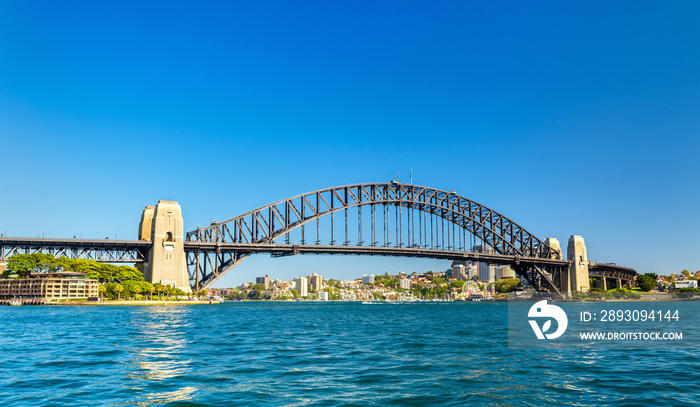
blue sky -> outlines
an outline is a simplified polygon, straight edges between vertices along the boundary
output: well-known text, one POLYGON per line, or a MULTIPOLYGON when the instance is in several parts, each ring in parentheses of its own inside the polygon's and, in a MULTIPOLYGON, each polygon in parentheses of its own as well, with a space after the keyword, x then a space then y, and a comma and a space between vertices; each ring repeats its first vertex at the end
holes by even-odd
MULTIPOLYGON (((0 200, 0 233, 15 236, 98 237, 135 238, 142 208, 163 198, 181 202, 187 230, 231 217, 279 199, 330 186, 362 182, 388 181, 413 169, 414 183, 454 191, 499 211, 542 238, 583 235, 592 260, 617 262, 647 272, 666 274, 683 269, 700 270, 700 171, 697 160, 700 150, 700 5, 696 2, 443 2, 117 2, 78 2, 0 1, 0 200)), ((259 256, 247 260, 219 282, 221 286, 238 284, 264 274, 285 279, 314 272, 333 278, 351 278, 362 274, 447 268, 447 261, 307 256, 279 259, 259 256)))

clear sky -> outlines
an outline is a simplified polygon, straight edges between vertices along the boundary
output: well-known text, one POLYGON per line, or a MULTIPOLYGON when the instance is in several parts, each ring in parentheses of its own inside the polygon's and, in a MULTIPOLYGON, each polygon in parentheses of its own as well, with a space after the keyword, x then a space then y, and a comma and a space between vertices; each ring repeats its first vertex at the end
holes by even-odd
MULTIPOLYGON (((135 238, 142 208, 163 199, 180 201, 188 231, 293 195, 335 185, 392 180, 398 171, 405 180, 412 168, 415 183, 452 191, 498 210, 541 238, 556 237, 565 244, 571 234, 583 235, 591 260, 616 262, 642 271, 666 274, 683 269, 700 270, 700 1, 556 1, 526 2, 406 1, 190 2, 0 1, 0 233, 16 236, 135 238)), ((327 278, 351 278, 372 273, 445 269, 448 261, 310 256, 275 259, 262 255, 248 259, 218 282, 218 286, 236 285, 263 274, 286 279, 315 271, 327 278)))

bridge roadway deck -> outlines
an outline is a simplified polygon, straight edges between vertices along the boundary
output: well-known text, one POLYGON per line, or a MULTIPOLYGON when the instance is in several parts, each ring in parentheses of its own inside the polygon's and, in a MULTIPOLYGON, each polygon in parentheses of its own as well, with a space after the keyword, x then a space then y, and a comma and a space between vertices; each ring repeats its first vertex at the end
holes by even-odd
POLYGON ((203 251, 209 251, 253 253, 269 253, 275 256, 285 256, 301 254, 327 254, 362 255, 431 258, 437 259, 460 260, 479 261, 497 264, 507 264, 528 266, 533 265, 569 265, 569 260, 545 259, 541 258, 457 251, 450 251, 420 248, 403 248, 372 246, 317 245, 258 244, 210 242, 196 242, 190 241, 185 243, 185 250, 189 252, 198 250, 203 251))
POLYGON ((151 241, 139 240, 84 239, 38 238, 12 237, 0 237, 0 259, 16 254, 33 253, 39 251, 52 254, 58 257, 64 256, 74 258, 84 258, 98 261, 122 263, 139 263, 144 261, 152 245, 151 241))
MULTIPOLYGON (((330 254, 433 258, 438 259, 478 261, 500 264, 531 266, 552 265, 564 266, 569 264, 569 260, 560 260, 531 257, 418 248, 402 248, 370 246, 318 245, 255 244, 187 241, 184 245, 185 251, 231 252, 254 253, 268 253, 274 256, 286 256, 300 254, 330 254)), ((24 252, 30 249, 43 248, 50 249, 58 255, 68 255, 70 250, 75 258, 90 258, 100 261, 136 263, 144 261, 152 242, 144 240, 79 239, 6 237, 0 237, 0 258, 24 252), (95 251, 89 254, 85 251, 95 251)), ((590 273, 592 277, 603 276, 631 280, 638 273, 633 269, 617 265, 591 262, 590 273)))
POLYGON ((590 277, 594 278, 598 277, 615 278, 626 280, 634 280, 637 274, 636 270, 631 268, 608 263, 601 263, 589 262, 589 273, 590 277))
POLYGON ((60 247, 83 248, 120 249, 124 250, 147 249, 151 248, 151 242, 144 240, 123 240, 101 239, 86 239, 42 238, 8 237, 0 237, 0 246, 8 247, 12 246, 17 247, 60 247))

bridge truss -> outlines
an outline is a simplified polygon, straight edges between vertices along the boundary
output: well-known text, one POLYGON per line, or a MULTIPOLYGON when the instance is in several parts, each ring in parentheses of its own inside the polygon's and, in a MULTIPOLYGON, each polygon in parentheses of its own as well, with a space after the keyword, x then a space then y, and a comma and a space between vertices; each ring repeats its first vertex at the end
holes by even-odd
POLYGON ((352 254, 421 257, 486 261, 498 264, 509 264, 537 289, 558 292, 561 285, 561 272, 568 267, 568 261, 562 259, 559 253, 516 223, 492 209, 457 194, 428 187, 391 182, 348 185, 320 190, 300 195, 267 205, 223 222, 214 222, 210 226, 187 232, 185 247, 191 284, 197 290, 207 287, 250 255, 257 253, 271 253, 274 257, 306 253, 325 254, 352 254))
POLYGON ((0 259, 4 259, 15 254, 25 254, 40 253, 51 254, 57 257, 65 257, 77 259, 88 259, 102 262, 117 263, 138 263, 146 261, 151 245, 151 241, 109 240, 57 239, 0 237, 0 259))
POLYGON ((609 263, 595 263, 591 262, 589 265, 589 276, 592 278, 598 278, 602 277, 623 280, 621 281, 632 282, 636 280, 637 273, 634 269, 609 263))

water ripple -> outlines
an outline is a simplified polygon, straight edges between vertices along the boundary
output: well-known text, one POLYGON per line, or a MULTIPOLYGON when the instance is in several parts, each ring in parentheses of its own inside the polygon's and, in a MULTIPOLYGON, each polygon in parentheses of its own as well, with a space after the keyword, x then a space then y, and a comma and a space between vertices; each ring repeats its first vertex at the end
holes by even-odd
MULTIPOLYGON (((493 303, 412 304, 372 306, 350 303, 309 304, 301 303, 236 303, 213 306, 91 307, 0 307, 0 355, 0 406, 129 406, 133 405, 196 406, 266 405, 273 406, 431 406, 435 405, 528 406, 553 405, 588 406, 616 404, 625 406, 657 404, 659 400, 673 406, 694 405, 700 390, 700 351, 696 349, 626 351, 583 346, 573 349, 508 349, 505 304, 493 303)), ((688 304, 686 315, 700 315, 700 304, 688 304)))

